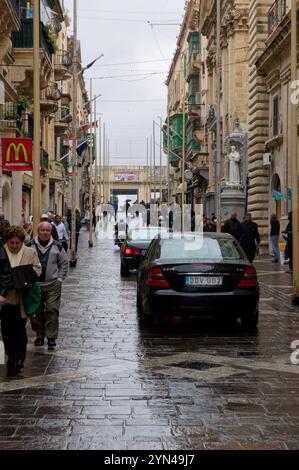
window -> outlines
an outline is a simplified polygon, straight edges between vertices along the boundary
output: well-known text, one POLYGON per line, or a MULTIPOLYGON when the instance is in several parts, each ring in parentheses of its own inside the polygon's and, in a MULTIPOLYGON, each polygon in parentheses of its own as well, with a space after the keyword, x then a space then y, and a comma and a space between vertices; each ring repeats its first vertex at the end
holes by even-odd
POLYGON ((239 260, 243 258, 242 254, 237 244, 234 240, 223 238, 215 239, 202 236, 203 237, 194 237, 177 239, 163 240, 161 247, 161 258, 166 259, 176 258, 188 260, 192 259, 197 261, 212 260, 222 261, 223 260, 239 260))
POLYGON ((273 98, 272 121, 272 132, 273 136, 275 136, 279 134, 279 97, 278 95, 273 98))

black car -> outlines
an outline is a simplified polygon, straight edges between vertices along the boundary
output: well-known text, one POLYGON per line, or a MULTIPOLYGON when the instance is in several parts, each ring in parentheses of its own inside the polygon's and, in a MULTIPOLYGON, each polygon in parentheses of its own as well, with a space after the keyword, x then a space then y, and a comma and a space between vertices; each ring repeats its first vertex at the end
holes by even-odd
POLYGON ((157 227, 143 227, 141 228, 137 228, 130 230, 125 241, 121 246, 121 276, 126 277, 130 275, 130 270, 134 270, 138 268, 145 255, 150 244, 153 239, 159 234, 162 236, 168 233, 165 228, 157 227))
POLYGON ((153 240, 143 261, 139 267, 137 285, 137 302, 140 319, 151 319, 156 323, 171 317, 176 317, 180 319, 216 316, 225 319, 241 318, 242 326, 246 329, 255 328, 258 322, 259 289, 255 267, 247 260, 245 254, 239 244, 231 235, 220 233, 207 233, 199 234, 190 233, 186 234, 170 234, 170 239, 162 239, 158 236, 153 240))

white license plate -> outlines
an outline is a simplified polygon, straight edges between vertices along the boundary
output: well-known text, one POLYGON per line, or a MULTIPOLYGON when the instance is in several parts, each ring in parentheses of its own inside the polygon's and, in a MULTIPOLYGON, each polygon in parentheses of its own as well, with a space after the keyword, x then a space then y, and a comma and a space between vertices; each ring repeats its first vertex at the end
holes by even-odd
POLYGON ((191 286, 222 286, 223 284, 223 277, 219 276, 194 276, 190 277, 186 277, 186 285, 191 286))

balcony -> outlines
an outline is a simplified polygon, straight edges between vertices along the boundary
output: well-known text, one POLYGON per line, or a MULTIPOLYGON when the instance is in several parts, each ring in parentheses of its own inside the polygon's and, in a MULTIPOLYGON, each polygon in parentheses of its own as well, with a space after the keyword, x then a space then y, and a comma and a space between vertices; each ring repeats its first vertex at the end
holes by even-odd
POLYGON ((72 76, 70 69, 72 65, 72 58, 69 52, 65 50, 61 50, 57 52, 56 53, 54 59, 54 73, 55 79, 56 81, 60 81, 68 79, 72 76))
POLYGON ((46 89, 43 93, 43 96, 41 97, 40 106, 42 116, 48 116, 53 113, 57 111, 58 107, 58 103, 57 103, 61 98, 62 95, 61 92, 56 84, 52 82, 46 89))
POLYGON ((200 53, 196 52, 193 52, 190 57, 189 59, 188 66, 188 71, 187 80, 188 80, 194 75, 199 74, 201 66, 201 57, 200 53))
POLYGON ((17 112, 17 108, 16 104, 8 102, 4 104, 0 104, 0 131, 6 132, 8 131, 13 132, 11 133, 16 132, 17 128, 17 118, 18 120, 17 112))
MULTIPOLYGON (((15 61, 15 65, 12 69, 12 80, 15 84, 18 94, 27 96, 32 99, 33 95, 33 66, 32 62, 33 52, 33 20, 31 19, 21 20, 21 27, 19 31, 12 33, 13 54, 15 61)), ((40 22, 40 85, 42 90, 46 88, 53 74, 52 55, 54 52, 54 45, 50 40, 45 26, 40 22)))
MULTIPOLYGON (((19 31, 12 33, 12 40, 13 48, 18 49, 33 49, 33 19, 22 19, 21 23, 21 27, 19 31)), ((44 50, 50 62, 54 51, 54 44, 49 38, 46 27, 40 22, 40 48, 44 50)))
POLYGON ((50 164, 49 179, 54 182, 62 182, 65 176, 65 169, 62 163, 55 161, 51 161, 50 164))
POLYGON ((71 116, 69 107, 65 106, 61 106, 56 113, 55 118, 55 133, 56 137, 60 137, 64 135, 69 128, 69 125, 72 121, 72 114, 71 116))
POLYGON ((42 172, 48 172, 49 168, 49 156, 47 152, 43 149, 41 149, 40 154, 40 167, 42 172))
POLYGON ((287 14, 290 9, 291 0, 276 0, 269 10, 268 13, 268 36, 272 33, 287 14))

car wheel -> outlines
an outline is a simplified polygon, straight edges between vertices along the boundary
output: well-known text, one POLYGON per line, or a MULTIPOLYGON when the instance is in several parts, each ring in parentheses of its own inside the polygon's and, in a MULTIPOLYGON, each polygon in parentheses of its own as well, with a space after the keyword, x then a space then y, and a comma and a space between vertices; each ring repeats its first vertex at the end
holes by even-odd
POLYGON ((248 331, 256 329, 258 324, 259 316, 258 312, 256 312, 252 315, 248 316, 243 316, 241 319, 241 327, 246 331, 248 331))
POLYGON ((122 277, 129 277, 130 273, 129 269, 125 266, 122 263, 121 266, 120 272, 122 277))

